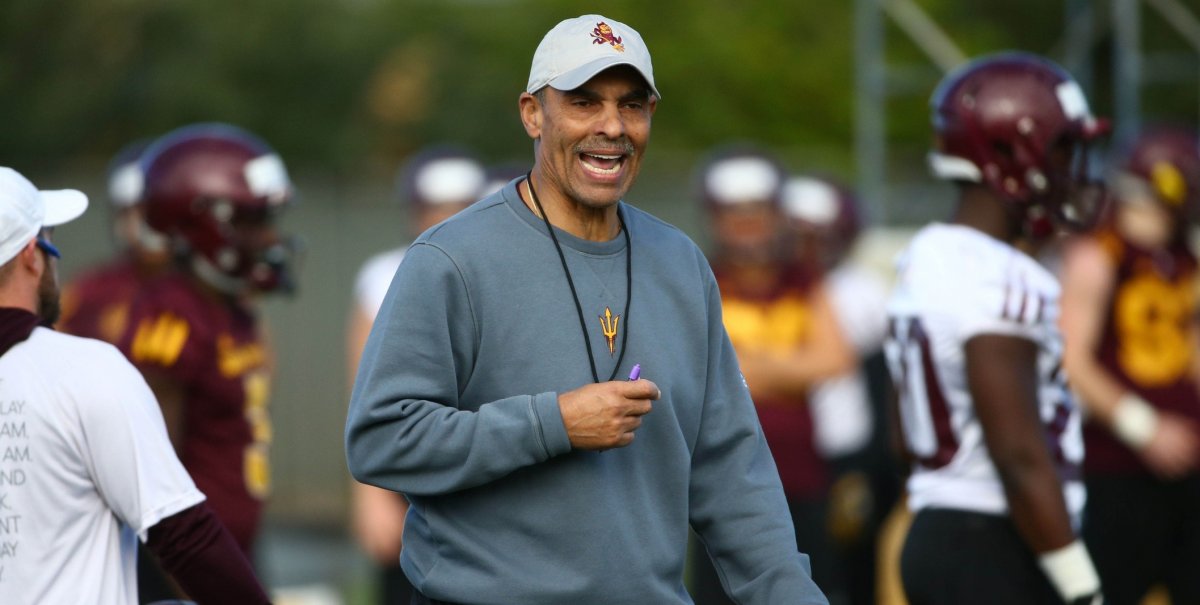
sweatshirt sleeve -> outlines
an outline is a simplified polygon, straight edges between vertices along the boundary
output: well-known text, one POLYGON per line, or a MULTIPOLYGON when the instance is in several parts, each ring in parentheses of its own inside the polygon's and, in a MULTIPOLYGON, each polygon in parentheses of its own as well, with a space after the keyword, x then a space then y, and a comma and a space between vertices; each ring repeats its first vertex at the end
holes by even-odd
POLYGON ((348 466, 357 481, 412 495, 437 495, 483 485, 515 471, 570 451, 570 443, 559 411, 556 392, 513 396, 483 404, 472 410, 460 409, 459 397, 472 372, 477 351, 478 331, 471 293, 456 263, 441 249, 430 243, 418 243, 409 250, 395 277, 368 337, 351 397, 345 437, 348 466))
POLYGON ((719 291, 708 269, 706 291, 709 311, 706 397, 699 436, 693 455, 690 516, 692 525, 712 557, 723 585, 736 602, 747 604, 785 603, 811 605, 827 605, 827 600, 811 578, 808 557, 798 552, 793 525, 776 469, 722 320, 719 291))

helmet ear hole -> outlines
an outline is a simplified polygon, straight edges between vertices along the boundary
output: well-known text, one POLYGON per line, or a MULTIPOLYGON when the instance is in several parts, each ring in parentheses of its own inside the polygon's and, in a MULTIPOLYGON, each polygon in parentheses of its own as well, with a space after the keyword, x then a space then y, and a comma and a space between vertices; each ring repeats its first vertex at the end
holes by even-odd
POLYGON ((233 218, 235 210, 232 201, 228 199, 216 199, 208 201, 209 210, 214 219, 223 224, 228 224, 233 218))

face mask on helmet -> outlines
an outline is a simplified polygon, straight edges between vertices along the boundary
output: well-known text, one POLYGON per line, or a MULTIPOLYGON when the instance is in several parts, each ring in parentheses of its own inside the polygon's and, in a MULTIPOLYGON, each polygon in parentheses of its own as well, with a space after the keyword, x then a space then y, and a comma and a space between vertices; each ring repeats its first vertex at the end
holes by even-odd
POLYGON ((190 259, 198 274, 212 285, 229 294, 255 294, 276 293, 291 294, 295 288, 293 269, 297 262, 300 247, 298 237, 279 233, 276 227, 277 216, 281 209, 276 207, 239 205, 230 200, 196 200, 197 207, 211 216, 210 226, 215 226, 221 237, 212 240, 214 245, 192 250, 186 243, 179 251, 190 259))

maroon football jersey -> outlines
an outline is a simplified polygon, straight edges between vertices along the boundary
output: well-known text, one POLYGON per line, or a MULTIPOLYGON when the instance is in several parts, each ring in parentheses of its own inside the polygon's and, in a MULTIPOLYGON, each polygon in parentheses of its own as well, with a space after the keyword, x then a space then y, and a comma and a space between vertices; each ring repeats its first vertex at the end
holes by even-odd
MULTIPOLYGON (((1167 252, 1153 252, 1139 248, 1109 231, 1097 237, 1118 269, 1098 350, 1098 359, 1102 366, 1124 386, 1144 398, 1154 407, 1183 415, 1200 425, 1200 394, 1191 371, 1194 356, 1189 331, 1196 312, 1195 287, 1197 262, 1186 246, 1178 246, 1167 252)), ((1084 428, 1086 452, 1085 472, 1098 474, 1113 473, 1149 472, 1135 452, 1114 436, 1110 429, 1095 422, 1088 422, 1084 428)))
POLYGON ((176 444, 183 463, 217 515, 247 553, 251 553, 269 483, 268 447, 272 436, 267 407, 270 384, 268 358, 255 316, 241 304, 203 292, 187 275, 169 275, 150 283, 132 303, 127 330, 119 346, 144 373, 156 373, 176 382, 185 393, 181 444, 176 444))
MULTIPOLYGON (((802 346, 811 338, 812 324, 811 280, 798 271, 785 272, 780 281, 770 292, 754 295, 739 291, 724 269, 718 266, 714 270, 721 291, 724 325, 738 354, 749 351, 784 354, 798 346, 802 346)), ((761 425, 778 470, 785 493, 790 497, 813 497, 825 493, 828 477, 826 465, 815 448, 814 421, 805 397, 783 400, 752 394, 761 425)))
POLYGON ((79 336, 100 339, 115 345, 125 332, 130 303, 146 280, 139 272, 136 265, 128 255, 121 255, 107 263, 88 269, 70 282, 64 289, 62 297, 62 313, 58 326, 61 331, 79 336))

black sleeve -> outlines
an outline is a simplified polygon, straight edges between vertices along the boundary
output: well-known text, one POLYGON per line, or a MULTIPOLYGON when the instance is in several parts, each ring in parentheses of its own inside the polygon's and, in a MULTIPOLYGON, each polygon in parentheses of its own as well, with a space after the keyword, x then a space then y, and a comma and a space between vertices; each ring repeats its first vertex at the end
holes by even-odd
POLYGON ((160 521, 149 529, 146 546, 157 558, 164 571, 171 575, 189 597, 199 604, 268 604, 269 600, 253 571, 249 562, 232 537, 207 506, 203 502, 160 521))

